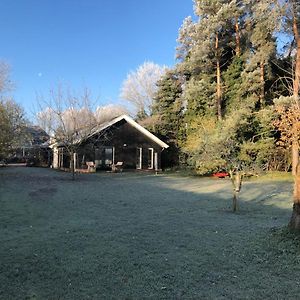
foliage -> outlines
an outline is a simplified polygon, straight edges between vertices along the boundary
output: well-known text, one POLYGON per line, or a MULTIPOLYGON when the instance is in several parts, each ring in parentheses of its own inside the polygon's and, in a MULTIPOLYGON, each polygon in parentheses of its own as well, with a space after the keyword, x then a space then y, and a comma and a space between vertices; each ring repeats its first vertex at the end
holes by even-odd
POLYGON ((155 131, 166 137, 168 141, 174 141, 178 137, 179 129, 181 124, 182 112, 183 108, 181 96, 182 92, 181 82, 181 78, 179 77, 171 71, 168 71, 166 74, 157 84, 158 89, 154 97, 153 114, 159 116, 159 122, 157 122, 155 127, 155 131))
POLYGON ((280 133, 280 137, 278 141, 278 146, 285 146, 290 147, 294 142, 298 142, 300 138, 300 108, 298 104, 294 102, 292 97, 280 97, 275 103, 275 112, 277 113, 277 117, 274 123, 275 127, 280 133))
POLYGON ((134 108, 135 112, 138 116, 138 119, 141 119, 145 117, 150 115, 152 111, 153 100, 157 89, 156 83, 158 82, 165 72, 166 68, 153 63, 154 62, 143 62, 145 63, 138 67, 136 71, 133 71, 128 74, 126 79, 123 81, 121 89, 120 97, 125 100, 129 102, 134 108))
POLYGON ((178 166, 179 149, 179 145, 181 142, 183 133, 182 130, 183 115, 182 90, 182 76, 176 74, 175 70, 168 70, 164 76, 157 82, 157 90, 153 98, 153 102, 152 115, 140 121, 140 124, 144 126, 167 142, 170 147, 165 152, 164 167, 171 167, 178 166))
POLYGON ((253 142, 249 141, 245 142, 241 145, 240 150, 239 159, 244 163, 245 167, 248 167, 248 169, 254 168, 258 170, 267 170, 269 166, 269 160, 270 156, 274 153, 275 149, 274 144, 274 140, 271 138, 267 139, 262 139, 256 142, 253 142))
MULTIPOLYGON (((294 20, 290 13, 295 11, 295 1, 274 2, 269 0, 255 1, 250 0, 236 1, 195 0, 194 5, 194 13, 197 18, 187 17, 179 30, 177 51, 176 55, 179 62, 173 72, 174 77, 180 78, 182 91, 177 94, 169 94, 170 102, 164 102, 164 97, 158 98, 156 105, 160 106, 159 101, 170 107, 178 100, 183 106, 183 110, 177 118, 182 118, 176 140, 186 158, 185 162, 202 174, 212 172, 227 165, 233 159, 239 166, 264 169, 278 169, 287 170, 290 162, 287 156, 287 146, 279 143, 286 134, 283 127, 278 127, 276 120, 283 120, 278 110, 273 107, 273 100, 280 95, 287 96, 293 88, 293 64, 295 57, 295 45, 291 45, 289 56, 280 54, 278 38, 279 32, 292 36, 296 34, 292 26, 294 20)), ((168 122, 160 122, 159 114, 154 115, 159 125, 153 127, 158 132, 167 132, 171 122, 177 124, 174 118, 168 122)), ((158 85, 158 94, 162 96, 166 88, 158 85)), ((289 134, 285 137, 291 142, 289 134)))
POLYGON ((13 85, 10 79, 10 69, 8 64, 2 61, 0 63, 0 159, 4 158, 14 149, 22 145, 26 139, 25 128, 28 122, 27 121, 23 110, 21 106, 15 102, 11 96, 8 93, 12 88, 13 85))
POLYGON ((188 162, 196 168, 199 174, 205 174, 214 172, 221 169, 227 169, 227 171, 234 169, 252 170, 257 169, 267 169, 270 155, 274 152, 274 140, 268 132, 264 134, 260 132, 258 120, 255 127, 251 129, 254 117, 248 109, 241 109, 235 111, 234 115, 230 115, 221 122, 218 122, 213 116, 201 117, 197 118, 197 121, 194 120, 191 127, 187 129, 188 135, 184 148, 185 153, 189 156, 188 162), (254 136, 254 128, 258 134, 254 136))
POLYGON ((242 85, 243 82, 242 73, 244 69, 244 62, 243 58, 236 56, 223 74, 224 82, 224 100, 227 114, 228 113, 232 113, 237 108, 241 108, 245 103, 240 101, 243 96, 242 85))
POLYGON ((184 90, 183 97, 186 103, 186 107, 185 118, 188 123, 191 120, 196 116, 199 116, 207 114, 214 114, 214 110, 215 106, 214 102, 215 94, 215 84, 211 75, 203 74, 201 76, 195 77, 193 76, 185 85, 184 90))

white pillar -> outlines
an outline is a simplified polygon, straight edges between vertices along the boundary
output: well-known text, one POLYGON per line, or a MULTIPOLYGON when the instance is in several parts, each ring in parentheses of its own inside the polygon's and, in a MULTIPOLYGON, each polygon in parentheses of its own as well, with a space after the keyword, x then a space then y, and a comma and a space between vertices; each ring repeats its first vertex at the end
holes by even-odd
POLYGON ((158 154, 156 151, 154 154, 154 167, 157 174, 158 168, 158 154))
POLYGON ((74 153, 74 170, 78 169, 77 168, 77 153, 74 153))
POLYGON ((58 168, 58 165, 59 161, 58 163, 59 158, 58 151, 57 147, 54 147, 53 150, 53 158, 52 167, 56 169, 58 168))

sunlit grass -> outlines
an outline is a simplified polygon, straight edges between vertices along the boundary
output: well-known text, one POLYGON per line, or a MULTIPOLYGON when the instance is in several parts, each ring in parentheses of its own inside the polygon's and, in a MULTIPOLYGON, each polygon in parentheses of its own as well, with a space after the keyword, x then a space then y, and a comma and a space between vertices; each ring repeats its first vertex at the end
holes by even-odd
POLYGON ((263 180, 286 181, 293 181, 293 177, 291 173, 292 172, 287 172, 271 171, 273 172, 269 171, 271 172, 266 172, 259 174, 259 176, 250 178, 253 180, 257 179, 258 180, 263 180))

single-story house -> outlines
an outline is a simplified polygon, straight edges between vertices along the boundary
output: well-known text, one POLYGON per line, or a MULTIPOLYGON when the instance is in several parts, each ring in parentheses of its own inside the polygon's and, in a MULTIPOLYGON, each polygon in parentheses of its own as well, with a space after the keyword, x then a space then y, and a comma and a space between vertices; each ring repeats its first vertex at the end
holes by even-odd
MULTIPOLYGON (((93 162, 96 169, 111 169, 117 164, 122 165, 122 169, 155 170, 161 169, 161 154, 163 150, 170 147, 164 142, 139 124, 130 117, 126 115, 122 115, 108 122, 100 125, 96 128, 83 140, 81 140, 74 155, 75 169, 81 169, 87 166, 87 162, 89 163, 93 162)), ((52 168, 70 168, 70 160, 68 154, 62 146, 56 145, 52 147, 53 151, 53 159, 52 168)))

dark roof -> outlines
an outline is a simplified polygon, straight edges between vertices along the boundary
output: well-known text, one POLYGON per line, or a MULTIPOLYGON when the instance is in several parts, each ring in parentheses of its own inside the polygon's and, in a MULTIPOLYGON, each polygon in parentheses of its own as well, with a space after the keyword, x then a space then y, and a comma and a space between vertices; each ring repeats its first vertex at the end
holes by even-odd
POLYGON ((49 136, 43 129, 38 126, 27 126, 25 129, 26 140, 26 144, 30 146, 40 145, 44 143, 49 140, 49 136))

